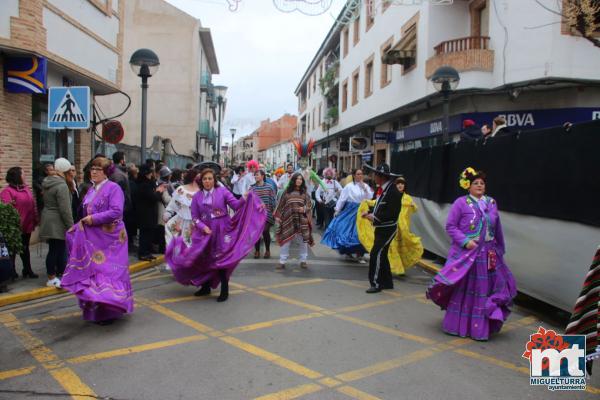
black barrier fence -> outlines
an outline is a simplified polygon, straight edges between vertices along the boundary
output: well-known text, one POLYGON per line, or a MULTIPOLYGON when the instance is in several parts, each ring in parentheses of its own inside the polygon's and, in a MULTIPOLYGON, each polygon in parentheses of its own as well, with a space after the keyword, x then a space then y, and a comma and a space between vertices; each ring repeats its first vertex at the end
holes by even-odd
POLYGON ((466 193, 458 185, 460 172, 469 166, 486 172, 486 192, 497 200, 500 210, 539 217, 572 221, 594 226, 600 226, 600 120, 573 125, 568 129, 561 127, 524 132, 504 137, 493 138, 484 143, 480 141, 470 141, 429 148, 392 153, 392 170, 405 175, 408 185, 408 191, 411 195, 428 199, 440 203, 451 203, 458 197, 466 193))

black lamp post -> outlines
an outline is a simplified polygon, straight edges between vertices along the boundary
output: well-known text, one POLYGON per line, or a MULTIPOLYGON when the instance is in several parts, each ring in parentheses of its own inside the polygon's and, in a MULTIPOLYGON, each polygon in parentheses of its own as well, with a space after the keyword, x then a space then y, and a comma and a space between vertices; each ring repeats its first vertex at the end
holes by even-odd
POLYGON ((220 164, 221 140, 221 129, 222 111, 223 107, 227 100, 225 96, 227 91, 227 86, 215 86, 214 89, 217 100, 218 108, 218 120, 217 143, 217 156, 216 163, 220 164))
POLYGON ((442 66, 435 71, 431 78, 433 84, 435 89, 442 94, 443 98, 443 142, 446 143, 449 141, 449 98, 451 91, 455 90, 459 83, 460 79, 459 73, 453 68, 449 66, 442 66))
POLYGON ((130 65, 133 72, 138 76, 142 78, 142 82, 141 86, 142 90, 142 103, 141 126, 141 149, 140 156, 141 156, 140 165, 146 162, 146 140, 147 118, 147 98, 148 78, 154 75, 158 70, 160 64, 158 56, 151 49, 137 49, 132 55, 130 59, 130 65))
POLYGON ((234 138, 236 133, 236 129, 235 128, 231 128, 230 130, 232 139, 231 144, 231 164, 233 167, 234 163, 234 138))

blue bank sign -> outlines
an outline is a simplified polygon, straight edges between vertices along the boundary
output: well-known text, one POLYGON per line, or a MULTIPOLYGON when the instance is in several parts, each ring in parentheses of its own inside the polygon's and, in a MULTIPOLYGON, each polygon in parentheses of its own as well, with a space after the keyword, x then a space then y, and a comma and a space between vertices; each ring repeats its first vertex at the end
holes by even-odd
MULTIPOLYGON (((588 121, 596 119, 600 119, 600 108, 565 108, 563 109, 557 109, 487 112, 475 113, 465 113, 450 117, 449 129, 450 133, 459 133, 462 129, 462 124, 464 120, 470 119, 479 125, 488 124, 491 126, 493 118, 500 116, 505 118, 508 126, 520 130, 540 129, 563 125, 566 122, 576 123, 588 121)), ((443 130, 443 124, 442 119, 437 119, 432 121, 402 128, 395 132, 390 132, 387 138, 389 143, 393 143, 406 141, 441 135, 443 130)))

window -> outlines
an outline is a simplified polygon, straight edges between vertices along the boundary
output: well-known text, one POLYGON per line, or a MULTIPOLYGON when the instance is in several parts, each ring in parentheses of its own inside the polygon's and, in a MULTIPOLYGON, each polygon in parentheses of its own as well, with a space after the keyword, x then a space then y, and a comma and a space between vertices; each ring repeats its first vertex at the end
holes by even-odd
POLYGON ((323 103, 320 103, 318 107, 318 124, 321 125, 322 123, 322 109, 323 103))
POLYGON ((315 74, 313 75, 312 84, 312 88, 314 94, 316 90, 316 71, 315 74))
POLYGON ((343 42, 343 57, 345 57, 348 55, 349 47, 349 30, 347 27, 343 30, 342 34, 343 42))
POLYGON ((359 42, 360 38, 360 14, 356 15, 353 26, 353 44, 354 46, 359 42))
POLYGON ((312 130, 316 129, 315 128, 315 115, 316 111, 313 107, 312 116, 312 130))
POLYGON ((352 77, 352 104, 353 106, 357 104, 359 99, 358 95, 359 83, 359 73, 360 69, 358 67, 353 74, 352 77))
POLYGON ((306 128, 307 131, 310 131, 310 111, 307 115, 307 119, 306 128))
POLYGON ((395 46, 395 50, 400 50, 401 56, 402 73, 403 75, 411 71, 416 67, 417 47, 417 25, 419 18, 419 13, 417 13, 402 26, 401 32, 402 36, 399 43, 395 46))
POLYGON ((382 63, 381 61, 380 82, 380 88, 383 88, 390 84, 392 79, 392 65, 383 62, 383 57, 391 50, 393 41, 393 35, 381 46, 381 57, 382 63))
POLYGON ((346 111, 348 102, 348 79, 345 79, 342 85, 342 112, 346 111))
POLYGON ((373 71, 374 59, 374 55, 372 55, 365 61, 365 65, 364 96, 365 98, 369 97, 373 92, 373 71))
POLYGON ((367 0, 365 1, 366 13, 366 31, 370 31, 369 30, 373 25, 375 21, 376 6, 374 5, 375 0, 367 0))

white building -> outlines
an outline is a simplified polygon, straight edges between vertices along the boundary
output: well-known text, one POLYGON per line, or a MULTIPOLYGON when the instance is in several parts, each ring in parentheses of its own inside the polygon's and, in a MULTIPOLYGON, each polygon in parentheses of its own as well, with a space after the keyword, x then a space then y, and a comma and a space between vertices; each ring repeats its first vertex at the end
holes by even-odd
POLYGON ((279 142, 272 145, 264 151, 263 162, 268 168, 274 169, 280 167, 285 167, 285 165, 289 163, 293 163, 295 159, 295 153, 296 151, 294 146, 289 139, 279 142))
MULTIPOLYGON (((489 122, 495 115, 506 114, 509 124, 518 129, 538 128, 592 119, 597 111, 600 90, 589 83, 597 84, 600 79, 600 53, 589 41, 571 33, 565 24, 556 23, 558 17, 536 3, 519 0, 455 0, 452 5, 435 5, 432 1, 415 5, 395 5, 384 1, 364 2, 356 17, 345 18, 350 1, 337 19, 350 22, 335 22, 295 90, 299 106, 298 136, 305 140, 313 138, 317 141, 315 166, 324 166, 326 150, 328 146, 330 159, 338 168, 346 171, 365 162, 379 163, 385 161, 389 163, 392 151, 430 145, 440 140, 442 107, 440 94, 436 92, 429 79, 435 70, 442 65, 453 66, 460 74, 460 84, 450 97, 450 133, 461 131, 463 119, 474 119, 477 123, 489 122), (332 121, 328 136, 325 121, 327 108, 339 108, 337 121, 332 121), (322 77, 330 78, 324 80, 325 96, 320 86, 322 77), (334 67, 327 77, 328 66, 334 67), (325 98, 331 90, 333 95, 325 98)), ((555 9, 557 1, 543 0, 542 4, 555 9)))
MULTIPOLYGON (((211 159, 216 149, 215 136, 217 124, 216 100, 213 89, 212 75, 220 73, 210 29, 202 27, 200 20, 162 0, 124 0, 124 19, 123 56, 120 61, 123 72, 122 90, 132 97, 132 105, 126 114, 119 118, 126 132, 123 144, 140 147, 141 127, 141 78, 134 74, 129 65, 130 56, 138 49, 147 47, 156 53, 160 61, 159 71, 148 80, 147 144, 152 147, 153 155, 157 151, 169 155, 180 155, 200 161, 211 159)), ((111 95, 101 100, 100 105, 106 115, 115 115, 122 111, 127 103, 123 95, 111 95)), ((132 156, 138 155, 133 151, 132 156)))

